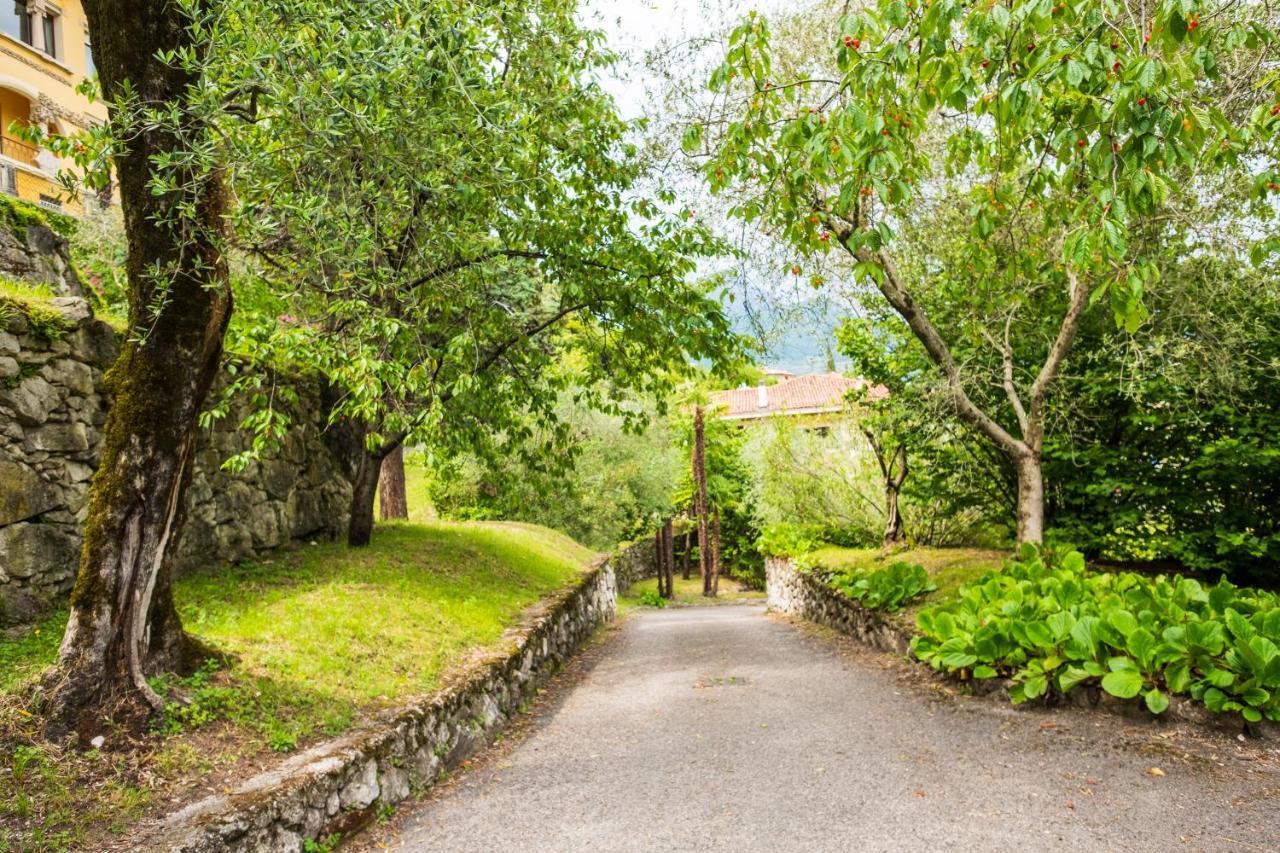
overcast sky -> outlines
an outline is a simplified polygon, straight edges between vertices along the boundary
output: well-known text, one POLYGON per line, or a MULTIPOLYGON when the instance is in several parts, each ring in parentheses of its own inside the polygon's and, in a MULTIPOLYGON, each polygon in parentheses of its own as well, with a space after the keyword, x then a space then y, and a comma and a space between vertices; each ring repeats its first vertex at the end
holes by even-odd
MULTIPOLYGON (((642 62, 645 52, 664 42, 671 43, 709 36, 727 30, 753 8, 767 14, 786 0, 613 0, 586 0, 584 14, 585 24, 604 31, 612 48, 625 57, 616 73, 602 82, 615 97, 624 116, 632 119, 643 114, 648 90, 658 83, 646 74, 642 62)), ((831 336, 830 320, 816 318, 811 329, 795 323, 793 317, 788 324, 789 334, 772 340, 771 351, 763 359, 770 364, 797 372, 824 370, 823 345, 819 339, 831 336)), ((758 328, 748 328, 743 313, 753 300, 743 291, 732 310, 743 332, 755 332, 758 328)), ((779 286, 786 292, 795 286, 783 276, 779 286)), ((752 311, 772 313, 767 305, 755 304, 752 311)))

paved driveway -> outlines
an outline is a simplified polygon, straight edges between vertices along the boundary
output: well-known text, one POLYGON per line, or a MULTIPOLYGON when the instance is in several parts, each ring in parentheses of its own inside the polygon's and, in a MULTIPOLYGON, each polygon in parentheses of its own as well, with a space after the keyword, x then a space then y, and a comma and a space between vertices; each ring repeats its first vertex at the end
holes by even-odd
POLYGON ((1280 755, 1275 744, 1241 743, 1228 736, 1206 737, 1083 711, 1024 711, 989 700, 951 696, 909 665, 768 616, 757 606, 720 606, 635 612, 540 709, 525 734, 517 736, 424 802, 402 806, 403 816, 362 842, 372 849, 451 851, 768 851, 1073 849, 1078 850, 1280 850, 1280 755))

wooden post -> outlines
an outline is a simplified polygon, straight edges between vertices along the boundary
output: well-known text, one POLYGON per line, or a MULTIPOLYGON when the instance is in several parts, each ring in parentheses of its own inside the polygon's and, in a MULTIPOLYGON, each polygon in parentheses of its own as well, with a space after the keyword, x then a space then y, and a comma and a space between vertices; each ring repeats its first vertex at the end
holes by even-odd
POLYGON ((664 524, 662 534, 664 546, 664 558, 663 563, 666 581, 666 596, 669 600, 674 598, 674 574, 675 564, 673 518, 667 518, 664 524))
POLYGON ((703 583, 703 596, 711 595, 711 583, 708 542, 708 502, 705 469, 705 448, 704 417, 702 407, 695 407, 694 424, 693 475, 695 490, 695 503, 698 523, 699 557, 700 572, 703 583))
POLYGON ((684 543, 682 559, 683 579, 687 581, 691 575, 691 559, 693 532, 691 529, 686 529, 684 536, 684 543))
POLYGON ((714 513, 712 529, 712 543, 711 547, 712 557, 711 596, 715 597, 718 593, 718 584, 721 568, 721 537, 720 512, 717 506, 714 513))
POLYGON ((665 569, 664 565, 665 553, 665 546, 662 529, 660 528, 654 533, 655 541, 655 561, 656 567, 657 589, 659 596, 666 597, 665 588, 665 569))

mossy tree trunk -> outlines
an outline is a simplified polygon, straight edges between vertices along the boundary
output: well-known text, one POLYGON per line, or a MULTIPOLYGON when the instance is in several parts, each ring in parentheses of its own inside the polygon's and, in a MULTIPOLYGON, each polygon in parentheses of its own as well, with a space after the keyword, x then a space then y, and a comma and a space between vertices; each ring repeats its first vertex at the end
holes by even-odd
POLYGON ((169 663, 180 659, 187 644, 172 599, 168 566, 181 532, 183 489, 189 475, 197 417, 216 374, 232 303, 222 248, 226 198, 220 171, 192 155, 193 145, 207 139, 187 100, 197 76, 177 63, 158 61, 157 53, 193 48, 179 5, 168 1, 85 0, 100 81, 108 102, 120 103, 127 82, 141 104, 170 108, 179 119, 173 126, 142 121, 114 108, 112 118, 119 144, 114 160, 128 244, 129 321, 134 332, 107 376, 112 401, 104 427, 100 466, 90 489, 81 560, 56 674, 47 683, 46 700, 51 734, 56 737, 74 730, 87 736, 111 716, 116 722, 137 723, 164 704, 144 678, 157 652, 169 663), (181 165, 167 167, 166 178, 180 188, 167 193, 152 193, 158 158, 168 156, 181 165))
POLYGON ((381 462, 378 491, 379 495, 379 513, 381 520, 402 520, 408 518, 403 445, 398 445, 381 462))

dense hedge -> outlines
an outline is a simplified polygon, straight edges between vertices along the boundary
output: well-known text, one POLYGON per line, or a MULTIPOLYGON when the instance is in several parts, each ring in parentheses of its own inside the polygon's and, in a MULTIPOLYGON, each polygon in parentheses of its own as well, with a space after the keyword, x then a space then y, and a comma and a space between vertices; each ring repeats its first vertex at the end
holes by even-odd
POLYGON ((1280 601, 1275 593, 1235 586, 1225 580, 1209 587, 1189 578, 1089 571, 1080 552, 1058 553, 1027 546, 1000 572, 993 572, 961 588, 956 599, 921 611, 917 617, 919 633, 911 645, 917 657, 942 671, 970 673, 976 679, 1010 676, 1015 703, 1060 694, 1078 685, 1094 685, 1119 698, 1143 697, 1148 708, 1159 715, 1169 706, 1169 694, 1188 695, 1216 712, 1240 714, 1246 721, 1280 720, 1280 601))

